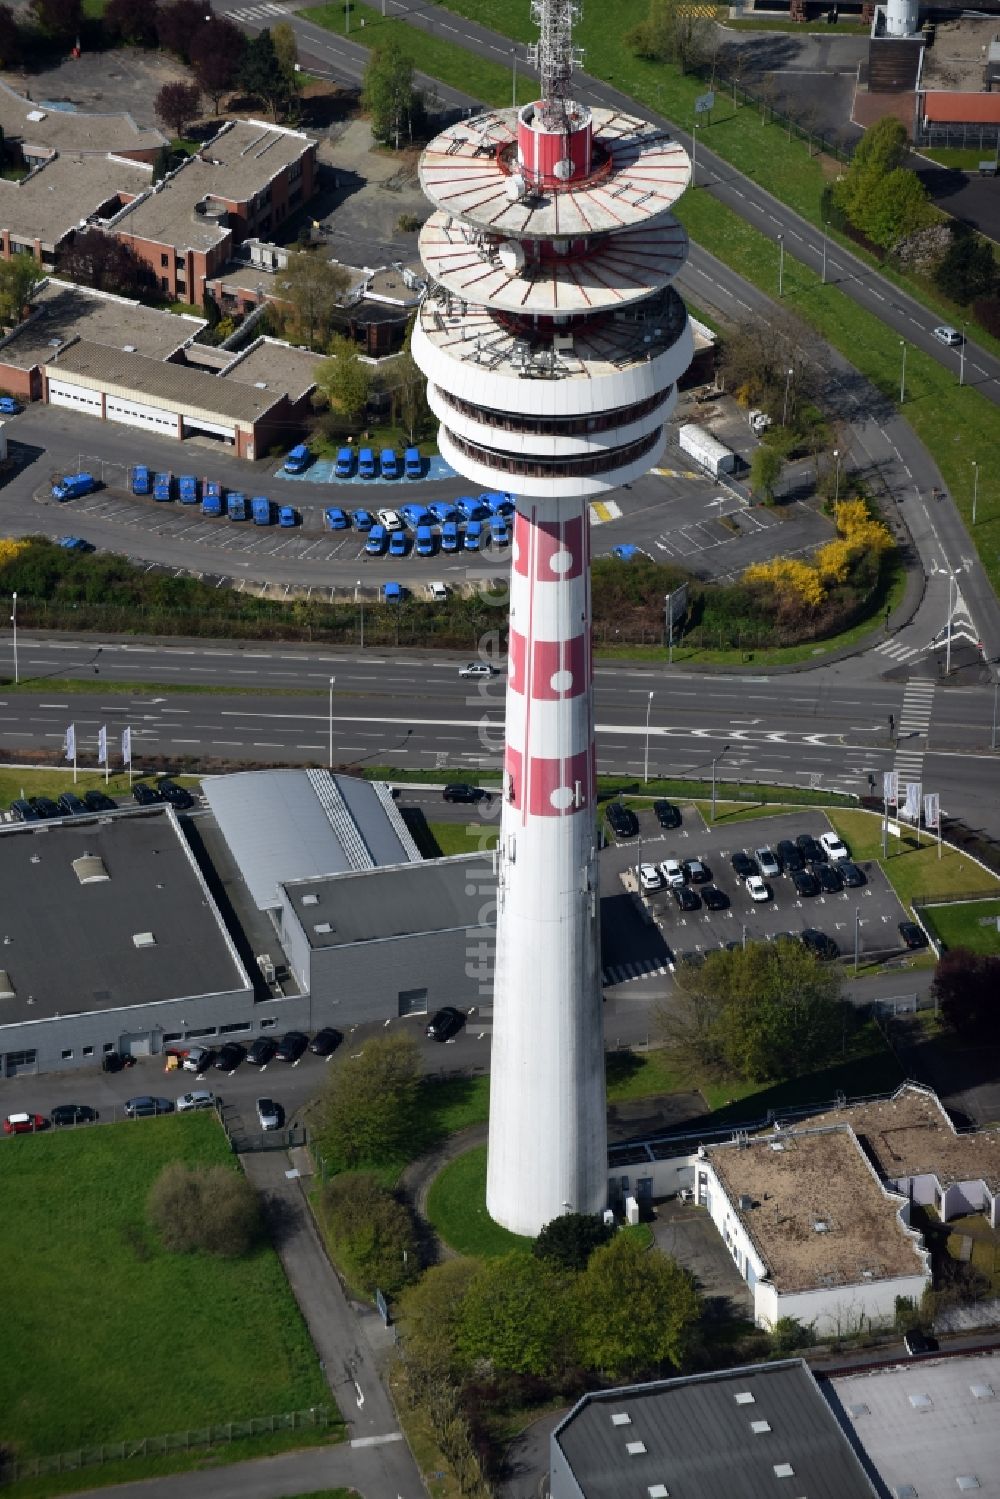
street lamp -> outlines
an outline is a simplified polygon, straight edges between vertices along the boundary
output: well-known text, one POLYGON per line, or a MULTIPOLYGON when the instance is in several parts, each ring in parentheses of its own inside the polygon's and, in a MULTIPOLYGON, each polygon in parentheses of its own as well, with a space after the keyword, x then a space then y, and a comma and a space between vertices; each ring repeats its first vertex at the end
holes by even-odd
POLYGON ((17 643, 17 618, 16 614, 17 596, 16 590, 12 595, 12 608, 11 619, 13 634, 13 643, 14 675, 15 685, 19 683, 19 677, 17 643))
POLYGON ((783 234, 779 233, 777 239, 779 250, 778 289, 778 294, 780 298, 783 294, 783 276, 784 254, 784 238, 783 234))
POLYGON ((692 186, 697 188, 697 133, 700 126, 695 122, 692 127, 692 186))
POLYGON ((1000 690, 1000 672, 996 672, 994 676, 993 712, 991 742, 991 749, 996 751, 997 747, 998 713, 998 690, 1000 690))
POLYGON ((782 427, 787 426, 790 383, 794 373, 794 369, 788 368, 786 375, 786 380, 783 406, 782 427))
POLYGON ((517 109, 517 46, 511 48, 512 66, 512 108, 517 109))
POLYGON ((335 676, 329 677, 329 704, 328 727, 328 767, 332 773, 333 767, 333 691, 336 680, 335 676))
POLYGON ((645 734, 644 773, 644 783, 648 783, 649 777, 649 745, 650 723, 651 708, 654 696, 654 691, 649 691, 648 695, 645 734))
POLYGON ((710 821, 714 824, 716 813, 716 767, 723 757, 731 748, 731 744, 726 744, 719 753, 712 761, 711 813, 710 821))
POLYGON ((364 648, 364 600, 362 596, 359 602, 359 591, 362 585, 361 580, 357 580, 355 587, 355 603, 360 602, 360 641, 359 648, 362 652, 364 648))
POLYGON ((906 358, 906 344, 904 340, 900 338, 901 358, 900 397, 900 404, 905 403, 905 380, 906 358))
POLYGON ((963 322, 962 329, 961 343, 959 349, 960 361, 959 382, 960 386, 964 384, 964 373, 966 342, 966 338, 967 322, 963 322))
POLYGON ((826 284, 827 278, 828 233, 830 226, 830 222, 825 220, 823 228, 822 261, 822 284, 826 284))
POLYGON ((978 491, 978 474, 979 466, 978 461, 973 460, 972 464, 974 471, 974 486, 972 508, 972 525, 976 524, 977 501, 978 491))
POLYGON ((833 454, 836 463, 835 486, 835 509, 839 501, 839 487, 840 465, 840 456, 839 449, 834 449, 833 454))

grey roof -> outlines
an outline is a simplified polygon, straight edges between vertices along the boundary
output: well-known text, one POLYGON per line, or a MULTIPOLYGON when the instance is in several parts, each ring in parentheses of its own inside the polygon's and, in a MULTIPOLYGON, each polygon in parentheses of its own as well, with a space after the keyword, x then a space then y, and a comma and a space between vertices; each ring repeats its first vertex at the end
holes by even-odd
POLYGON ((386 788, 373 783, 320 771, 281 769, 243 772, 204 779, 203 792, 258 908, 267 909, 279 906, 278 886, 289 882, 421 858, 386 788))
POLYGON ((28 99, 0 80, 0 127, 8 141, 18 141, 32 154, 47 150, 107 153, 154 152, 168 140, 158 128, 140 128, 128 112, 102 114, 66 109, 55 109, 28 99))
POLYGON ((496 921, 496 879, 491 858, 474 853, 453 858, 338 875, 328 878, 285 883, 286 896, 312 948, 340 947, 364 942, 397 939, 425 933, 463 932, 471 928, 492 928, 496 921))
POLYGON ((54 248, 84 220, 96 215, 102 207, 120 194, 133 197, 145 191, 150 184, 150 167, 112 156, 94 154, 60 154, 45 162, 20 182, 0 178, 0 223, 18 243, 39 240, 44 247, 54 248))
POLYGON ((873 1499, 875 1491, 805 1364, 796 1361, 630 1387, 584 1397, 553 1433, 553 1499, 564 1499, 556 1479, 556 1452, 561 1450, 585 1499, 651 1499, 659 1493, 685 1499, 801 1499, 873 1499), (786 1463, 792 1472, 783 1478, 775 1469, 786 1463), (752 1422, 766 1422, 768 1429, 753 1430, 752 1422))
POLYGON ((165 808, 156 811, 7 827, 0 834, 0 953, 16 998, 0 1000, 0 1025, 250 988, 249 981, 200 875, 175 817, 165 808), (101 859, 110 878, 82 885, 72 863, 86 853, 101 859), (137 948, 134 935, 151 931, 155 944, 137 948))
POLYGON ((922 1499, 946 1495, 959 1495, 958 1478, 977 1477, 980 1496, 1000 1496, 1000 1473, 996 1462, 1000 1449, 1000 1356, 996 1353, 898 1365, 834 1378, 828 1382, 828 1395, 845 1428, 861 1443, 890 1493, 897 1494, 909 1483, 922 1499))
POLYGON ((129 299, 102 293, 51 277, 34 295, 32 315, 0 343, 0 363, 27 370, 53 359, 52 340, 58 337, 64 344, 76 338, 122 350, 128 344, 144 355, 164 359, 197 334, 206 320, 151 308, 129 299))
POLYGON ((263 336, 222 371, 222 378, 257 387, 261 385, 274 392, 289 395, 292 400, 297 400, 309 392, 315 385, 315 373, 322 359, 312 352, 263 336))
POLYGON ((197 419, 201 415, 252 425, 282 398, 283 393, 273 389, 261 390, 234 382, 221 380, 218 375, 203 370, 106 347, 87 340, 79 340, 48 361, 45 367, 49 378, 59 380, 73 375, 82 384, 117 396, 145 398, 168 410, 197 419))

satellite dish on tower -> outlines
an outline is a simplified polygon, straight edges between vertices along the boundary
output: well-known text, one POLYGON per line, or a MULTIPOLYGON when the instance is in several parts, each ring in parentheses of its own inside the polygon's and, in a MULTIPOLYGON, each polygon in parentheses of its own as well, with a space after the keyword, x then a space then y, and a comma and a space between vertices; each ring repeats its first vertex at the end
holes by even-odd
POLYGON ((497 253, 501 266, 509 276, 515 276, 523 269, 525 262, 525 254, 522 246, 515 241, 507 240, 500 245, 497 253))
POLYGON ((517 201, 523 198, 525 194, 526 187, 524 178, 518 174, 513 174, 506 179, 505 188, 507 194, 512 200, 517 201))
POLYGON ((561 181, 567 181, 573 174, 575 170, 575 164, 570 158, 562 158, 556 162, 553 169, 555 177, 561 181))

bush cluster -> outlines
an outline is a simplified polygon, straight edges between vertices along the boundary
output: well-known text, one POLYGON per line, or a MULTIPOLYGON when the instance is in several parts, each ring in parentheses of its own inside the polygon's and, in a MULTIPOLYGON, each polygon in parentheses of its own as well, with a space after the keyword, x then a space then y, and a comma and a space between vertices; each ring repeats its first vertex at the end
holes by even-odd
POLYGON ((242 1173, 227 1166, 190 1166, 175 1160, 164 1167, 150 1189, 147 1200, 147 1216, 165 1248, 174 1253, 205 1252, 231 1258, 247 1256, 259 1243, 262 1231, 262 1217, 257 1193, 242 1173))

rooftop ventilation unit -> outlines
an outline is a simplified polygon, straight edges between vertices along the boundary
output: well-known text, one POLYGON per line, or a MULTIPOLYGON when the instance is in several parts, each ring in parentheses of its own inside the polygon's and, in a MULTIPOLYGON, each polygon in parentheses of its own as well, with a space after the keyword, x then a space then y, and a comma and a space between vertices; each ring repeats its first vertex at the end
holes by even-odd
POLYGON ((101 857, 85 852, 72 861, 72 867, 80 884, 84 885, 107 881, 111 878, 101 857))
POLYGON ((319 902, 319 896, 315 893, 309 893, 303 896, 302 903, 305 906, 316 906, 319 902))
POLYGON ((753 1197, 747 1194, 741 1194, 738 1199, 738 1206, 741 1211, 748 1211, 752 1209, 753 1205, 753 1197))
POLYGON ((0 1000, 7 999, 14 999, 16 996, 16 992, 6 970, 0 968, 0 1000))
POLYGON ((829 1224, 826 1220, 818 1219, 813 1222, 813 1228, 816 1233, 823 1234, 829 1232, 829 1224))
POLYGON ((323 935, 330 934, 334 930, 330 922, 324 922, 314 925, 313 929, 316 934, 323 935))
POLYGON ((625 1426, 631 1424, 631 1416, 626 1412, 612 1412, 611 1419, 613 1426, 625 1426))
POLYGON ((147 948, 156 945, 156 940, 154 934, 150 931, 146 931, 133 934, 133 944, 138 949, 147 948))
POLYGON ((746 1405, 755 1403, 755 1397, 753 1393, 748 1391, 740 1391, 735 1394, 735 1400, 738 1405, 746 1405))
POLYGON ((630 1442, 626 1443, 626 1450, 629 1456, 645 1455, 647 1449, 645 1443, 640 1440, 630 1442))

